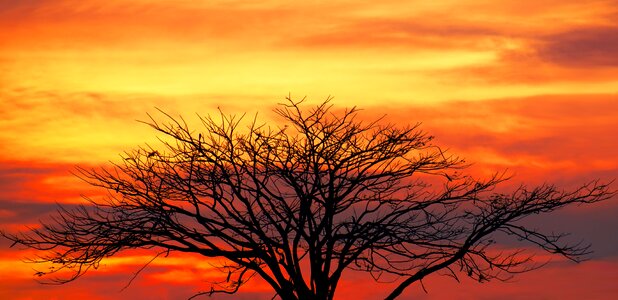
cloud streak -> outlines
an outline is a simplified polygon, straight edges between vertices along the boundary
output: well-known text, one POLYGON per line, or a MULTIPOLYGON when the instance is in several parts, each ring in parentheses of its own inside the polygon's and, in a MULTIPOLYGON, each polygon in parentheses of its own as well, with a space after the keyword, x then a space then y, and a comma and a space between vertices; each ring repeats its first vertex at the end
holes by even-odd
POLYGON ((542 43, 538 50, 540 58, 556 64, 569 67, 584 68, 597 68, 618 67, 618 34, 618 26, 614 27, 600 27, 575 29, 557 34, 551 35, 544 38, 542 43))

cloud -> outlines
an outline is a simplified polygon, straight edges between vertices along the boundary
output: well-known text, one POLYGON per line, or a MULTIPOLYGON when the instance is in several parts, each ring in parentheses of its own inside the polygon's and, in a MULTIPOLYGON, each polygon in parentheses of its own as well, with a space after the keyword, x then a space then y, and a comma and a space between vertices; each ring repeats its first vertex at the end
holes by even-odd
POLYGON ((92 188, 70 173, 74 169, 74 165, 68 164, 58 164, 43 162, 0 160, 0 209, 4 212, 0 217, 1 221, 16 221, 31 222, 33 218, 43 216, 45 212, 53 210, 57 203, 81 203, 86 202, 80 197, 81 193, 93 192, 92 188))
POLYGON ((472 101, 456 101, 430 105, 412 105, 405 107, 385 107, 375 106, 368 109, 372 115, 386 113, 388 119, 397 124, 412 124, 423 121, 422 129, 435 136, 437 144, 455 154, 463 157, 473 164, 472 170, 485 175, 505 169, 518 176, 514 180, 535 183, 560 181, 571 185, 596 178, 611 180, 617 175, 611 173, 618 168, 614 128, 618 128, 618 102, 615 94, 581 94, 577 95, 548 95, 528 97, 472 101))
MULTIPOLYGON (((224 279, 226 274, 213 270, 213 264, 217 264, 216 260, 197 255, 173 253, 168 257, 160 257, 156 259, 136 277, 130 285, 126 287, 135 273, 155 255, 152 250, 131 250, 122 252, 115 256, 102 261, 98 269, 90 270, 76 281, 68 284, 59 286, 51 285, 42 285, 32 279, 34 272, 32 268, 43 268, 39 266, 26 264, 19 259, 24 253, 8 252, 3 247, 0 251, 0 295, 3 299, 74 299, 78 298, 103 299, 185 299, 200 291, 206 290, 210 288, 208 281, 213 280, 219 281, 224 279)), ((258 279, 249 283, 240 294, 227 299, 272 299, 272 293, 270 289, 265 287, 264 282, 258 279)))
POLYGON ((441 49, 450 49, 483 50, 488 38, 500 36, 500 29, 495 28, 482 24, 457 20, 444 16, 435 16, 430 20, 426 17, 420 19, 414 18, 371 18, 351 20, 347 23, 342 24, 334 29, 329 29, 324 32, 298 38, 294 44, 300 47, 323 48, 328 48, 332 47, 343 48, 402 49, 432 50, 441 49))
POLYGON ((294 16, 302 15, 300 11, 274 6, 245 5, 238 3, 231 5, 223 2, 195 3, 187 1, 171 3, 167 1, 134 1, 130 3, 108 2, 94 0, 78 1, 70 0, 46 1, 28 1, 18 4, 10 5, 4 10, 0 10, 0 25, 12 27, 10 31, 0 30, 0 40, 5 46, 1 52, 18 51, 40 53, 43 46, 46 52, 61 51, 90 52, 105 49, 109 51, 146 53, 152 52, 153 48, 172 50, 179 53, 198 48, 202 51, 212 51, 213 41, 234 43, 237 38, 252 39, 254 47, 261 45, 261 41, 270 40, 268 36, 260 33, 279 27, 278 31, 284 31, 286 27, 278 26, 287 21, 292 23, 294 16))
MULTIPOLYGON (((15 88, 13 89, 4 89, 0 90, 0 97, 3 101, 0 104, 0 116, 5 123, 26 115, 30 115, 29 119, 23 118, 19 121, 29 121, 31 126, 37 123, 43 123, 55 119, 64 118, 70 116, 77 116, 90 119, 98 117, 102 117, 110 119, 124 119, 132 117, 137 113, 142 113, 140 105, 119 105, 128 102, 126 97, 112 97, 100 93, 92 92, 69 92, 69 93, 50 90, 38 90, 30 88, 15 88)), ((150 101, 156 103, 156 98, 150 101)))
POLYGON ((113 96, 96 93, 45 91, 23 88, 0 89, 0 159, 30 161, 35 165, 44 165, 50 162, 83 161, 88 159, 87 163, 96 163, 92 160, 97 157, 104 161, 116 158, 123 145, 134 145, 148 141, 148 139, 136 140, 135 135, 143 136, 148 127, 140 124, 135 119, 147 119, 146 113, 153 110, 159 104, 162 109, 170 104, 156 97, 148 97, 148 101, 143 101, 145 96, 140 97, 132 95, 113 96))
POLYGON ((578 28, 544 37, 537 49, 540 58, 549 62, 567 67, 584 68, 618 67, 618 32, 618 27, 610 26, 604 27, 578 28))
POLYGON ((193 128, 198 129, 202 127, 196 115, 218 114, 217 107, 221 107, 227 113, 252 113, 260 103, 272 103, 272 98, 263 95, 219 94, 186 95, 176 97, 147 94, 50 90, 31 88, 0 89, 0 159, 31 162, 35 165, 43 165, 49 163, 65 163, 96 164, 118 159, 120 153, 146 143, 161 145, 156 138, 158 134, 148 126, 137 121, 149 121, 148 113, 161 122, 167 118, 156 109, 161 110, 174 116, 182 115, 193 128))
POLYGON ((581 299, 585 298, 592 299, 611 299, 610 295, 616 294, 617 289, 612 282, 618 274, 618 263, 616 259, 602 261, 593 261, 577 264, 570 262, 552 263, 538 270, 528 273, 518 275, 509 282, 501 282, 497 281, 481 284, 465 278, 460 285, 449 277, 438 277, 428 278, 424 283, 429 293, 425 294, 420 288, 416 288, 416 294, 412 288, 407 295, 420 299, 481 299, 581 299))

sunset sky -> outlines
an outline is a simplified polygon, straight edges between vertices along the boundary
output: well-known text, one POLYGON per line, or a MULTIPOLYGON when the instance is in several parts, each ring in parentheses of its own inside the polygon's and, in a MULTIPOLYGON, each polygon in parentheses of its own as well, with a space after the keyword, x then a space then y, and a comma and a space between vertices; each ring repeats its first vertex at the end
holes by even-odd
MULTIPOLYGON (((506 168, 514 177, 509 185, 555 183, 568 189, 593 179, 618 180, 618 0, 554 0, 318 1, 62 0, 0 0, 0 228, 11 232, 33 225, 54 211, 57 203, 72 205, 83 201, 81 195, 97 193, 70 174, 77 167, 102 166, 119 159, 119 153, 147 143, 157 144, 156 134, 138 120, 148 120, 148 114, 159 116, 157 108, 173 115, 181 114, 191 123, 219 108, 228 113, 258 112, 265 121, 276 123, 272 109, 288 95, 316 104, 333 95, 336 108, 359 106, 367 117, 387 115, 386 120, 402 124, 420 123, 442 146, 474 163, 470 171, 480 177, 506 168)), ((409 288, 401 299, 615 299, 618 292, 618 198, 595 205, 569 208, 551 216, 540 216, 530 221, 549 231, 573 232, 573 240, 585 239, 595 252, 579 265, 555 256, 539 255, 539 262, 551 261, 545 268, 515 277, 511 282, 480 284, 465 279, 460 283, 437 275, 424 281, 427 295, 419 285, 409 288)), ((153 252, 132 251, 113 258, 75 282, 60 286, 40 285, 34 281, 34 266, 20 261, 33 253, 9 247, 10 242, 0 239, 0 299, 179 299, 210 287, 204 282, 217 274, 211 267, 212 259, 179 255, 158 259, 121 292, 136 271, 153 257, 153 252)), ((378 299, 385 296, 390 285, 373 284, 371 278, 352 272, 343 280, 337 299, 378 299)), ((269 287, 255 280, 234 297, 217 297, 213 299, 271 299, 269 287)))

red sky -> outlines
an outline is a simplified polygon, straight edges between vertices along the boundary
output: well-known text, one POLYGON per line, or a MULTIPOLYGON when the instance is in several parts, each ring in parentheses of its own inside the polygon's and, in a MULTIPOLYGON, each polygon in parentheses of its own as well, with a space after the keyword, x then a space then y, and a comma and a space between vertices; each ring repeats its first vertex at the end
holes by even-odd
MULTIPOLYGON (((422 128, 436 136, 436 142, 475 164, 472 171, 480 174, 506 169, 515 175, 512 184, 553 182, 568 188, 595 178, 606 180, 618 178, 618 0, 588 1, 557 0, 533 1, 500 0, 432 1, 208 1, 204 1, 0 0, 0 228, 13 231, 36 223, 54 210, 56 202, 70 205, 80 201, 80 194, 95 193, 70 175, 75 166, 98 166, 118 159, 118 153, 145 143, 156 143, 156 135, 137 120, 145 120, 156 108, 194 120, 195 113, 210 114, 218 107, 229 113, 256 112, 271 121, 273 107, 291 92, 292 97, 308 97, 310 103, 319 103, 331 94, 337 107, 360 106, 368 117, 387 114, 390 121, 401 123, 423 122, 422 128)), ((554 257, 546 268, 516 277, 513 282, 481 284, 465 281, 460 284, 439 276, 426 280, 427 295, 418 287, 410 288, 402 299, 583 299, 613 299, 618 293, 618 203, 616 199, 594 206, 574 208, 530 221, 550 230, 567 231, 592 243, 595 252, 586 263, 573 264, 554 257)), ((29 253, 8 248, 9 242, 0 239, 0 299, 136 299, 176 299, 206 288, 203 281, 213 274, 207 259, 177 256, 158 260, 121 293, 134 272, 154 254, 146 252, 124 253, 76 282, 61 287, 34 283, 32 266, 19 260, 29 253)), ((388 285, 376 285, 360 274, 350 273, 337 298, 374 299, 384 295, 388 285)), ((254 282, 235 299, 270 299, 270 294, 260 282, 254 282)))

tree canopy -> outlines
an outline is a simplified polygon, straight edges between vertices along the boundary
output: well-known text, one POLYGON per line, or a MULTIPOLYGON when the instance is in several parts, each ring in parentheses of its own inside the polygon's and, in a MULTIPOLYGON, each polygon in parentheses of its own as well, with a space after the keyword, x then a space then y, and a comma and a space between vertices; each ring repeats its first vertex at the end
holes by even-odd
POLYGON ((378 280, 387 277, 397 279, 394 289, 384 296, 393 300, 409 286, 436 272, 454 277, 469 276, 480 281, 504 278, 536 267, 521 250, 493 252, 497 236, 529 243, 547 251, 577 261, 589 252, 589 245, 566 243, 563 234, 549 234, 527 226, 523 219, 531 215, 551 212, 568 205, 592 203, 611 198, 614 194, 607 183, 592 181, 570 191, 564 191, 552 185, 532 187, 521 186, 508 192, 499 192, 495 187, 510 178, 502 173, 481 180, 464 173, 469 164, 434 144, 431 136, 421 130, 418 123, 407 126, 386 123, 380 118, 373 121, 361 121, 356 108, 338 110, 328 101, 308 109, 301 102, 289 99, 273 111, 283 120, 280 126, 270 126, 247 118, 224 115, 201 117, 202 130, 195 131, 181 118, 165 114, 162 121, 152 117, 147 124, 163 135, 161 147, 143 146, 124 154, 122 162, 110 168, 79 169, 79 176, 91 184, 110 191, 105 201, 95 200, 76 209, 61 208, 52 220, 29 232, 15 234, 1 233, 18 244, 43 251, 39 261, 53 263, 55 268, 40 272, 45 275, 67 269, 73 271, 68 278, 50 278, 59 282, 73 280, 105 259, 127 249, 150 248, 165 252, 187 252, 224 259, 220 281, 198 294, 235 293, 254 276, 260 276, 281 299, 334 299, 337 286, 347 269, 366 272, 378 280))

